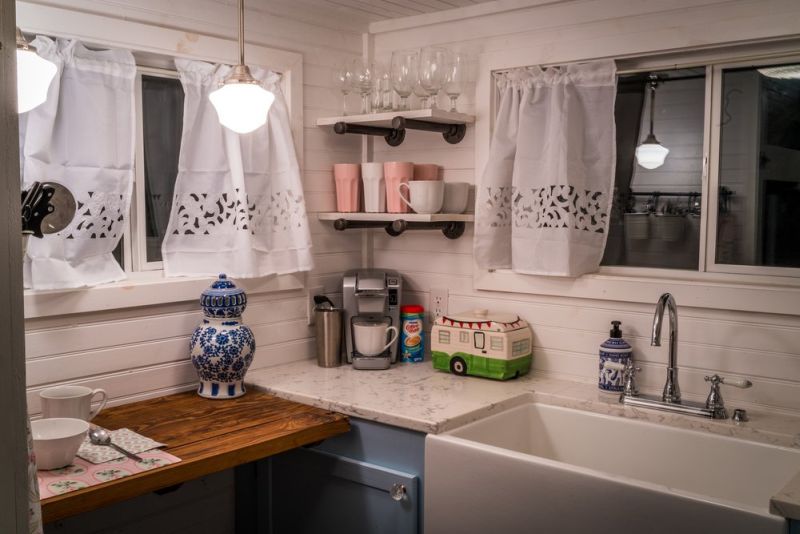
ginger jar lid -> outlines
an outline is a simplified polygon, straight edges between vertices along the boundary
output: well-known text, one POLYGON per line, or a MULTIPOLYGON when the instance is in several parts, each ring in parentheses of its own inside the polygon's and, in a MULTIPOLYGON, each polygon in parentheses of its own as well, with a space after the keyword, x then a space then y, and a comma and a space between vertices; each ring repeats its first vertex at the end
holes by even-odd
POLYGON ((241 316, 246 307, 247 299, 245 291, 237 287, 223 272, 218 278, 210 287, 203 291, 200 302, 204 312, 207 317, 218 318, 229 318, 241 316))

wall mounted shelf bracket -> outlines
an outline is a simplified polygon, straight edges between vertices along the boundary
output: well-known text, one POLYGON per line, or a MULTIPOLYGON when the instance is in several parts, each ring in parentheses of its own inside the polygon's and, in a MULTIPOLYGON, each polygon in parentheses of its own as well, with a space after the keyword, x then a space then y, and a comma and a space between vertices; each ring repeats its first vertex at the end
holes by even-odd
POLYGON ((368 228, 383 228, 387 234, 393 237, 399 236, 407 230, 412 230, 416 229, 425 230, 438 229, 442 231, 443 235, 449 239, 456 239, 462 236, 465 230, 466 223, 463 221, 437 221, 425 222, 407 221, 403 219, 398 219, 391 221, 357 221, 342 218, 334 220, 334 229, 341 231, 349 229, 368 228))
POLYGON ((405 129, 400 129, 365 125, 342 122, 337 122, 334 126, 335 133, 340 134, 357 134, 379 136, 383 136, 388 145, 395 147, 400 145, 403 141, 405 137, 405 129))
POLYGON ((432 122, 406 118, 401 116, 397 116, 392 121, 392 125, 395 130, 401 130, 409 129, 441 133, 446 142, 450 144, 456 144, 463 140, 466 132, 466 124, 451 124, 432 122))

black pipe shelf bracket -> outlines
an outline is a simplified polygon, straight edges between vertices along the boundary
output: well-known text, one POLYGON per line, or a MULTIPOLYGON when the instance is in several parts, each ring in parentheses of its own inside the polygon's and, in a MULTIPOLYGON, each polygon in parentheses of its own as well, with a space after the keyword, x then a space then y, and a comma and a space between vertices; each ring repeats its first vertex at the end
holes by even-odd
POLYGON ((340 134, 354 134, 378 136, 383 137, 387 144, 394 147, 400 145, 404 141, 407 130, 417 130, 441 133, 446 142, 450 144, 458 144, 465 136, 468 123, 474 122, 474 116, 436 109, 387 112, 337 117, 321 118, 317 120, 317 126, 333 126, 335 133, 340 134))
POLYGON ((402 214, 376 213, 332 213, 318 213, 319 220, 331 221, 336 230, 341 231, 352 229, 373 229, 377 228, 384 229, 388 235, 396 237, 410 230, 440 230, 447 239, 457 239, 465 233, 466 223, 474 221, 474 216, 470 214, 416 214, 412 213, 402 214))

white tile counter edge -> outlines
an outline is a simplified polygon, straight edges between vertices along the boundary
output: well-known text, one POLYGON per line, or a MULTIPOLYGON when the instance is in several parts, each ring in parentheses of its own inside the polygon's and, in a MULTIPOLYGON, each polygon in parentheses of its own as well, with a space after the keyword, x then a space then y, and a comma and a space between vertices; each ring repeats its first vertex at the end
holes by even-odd
MULTIPOLYGON (((426 433, 441 433, 506 409, 532 400, 548 404, 634 419, 792 448, 800 448, 800 417, 750 409, 750 422, 736 424, 730 420, 713 420, 621 406, 616 395, 600 392, 595 385, 530 375, 504 382, 470 377, 460 377, 434 370, 429 362, 396 365, 386 371, 359 371, 347 366, 324 368, 318 367, 315 360, 306 360, 250 372, 245 379, 249 385, 283 398, 356 417, 426 433)), ((800 474, 770 502, 772 512, 800 521, 800 474)))

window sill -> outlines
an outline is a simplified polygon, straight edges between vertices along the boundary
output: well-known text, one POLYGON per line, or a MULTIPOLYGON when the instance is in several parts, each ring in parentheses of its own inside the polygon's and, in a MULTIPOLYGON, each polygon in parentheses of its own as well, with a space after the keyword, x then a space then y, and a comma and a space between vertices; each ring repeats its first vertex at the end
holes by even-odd
MULTIPOLYGON (((57 290, 24 290, 24 306, 26 319, 110 310, 199 300, 201 292, 208 287, 212 281, 212 277, 193 277, 165 278, 162 271, 129 273, 129 278, 125 281, 88 288, 81 288, 57 290)), ((262 293, 302 289, 304 285, 304 275, 299 273, 252 279, 234 280, 238 285, 243 288, 251 295, 262 293)))
POLYGON ((800 280, 789 278, 713 273, 673 271, 669 270, 616 267, 603 267, 600 272, 575 278, 527 275, 504 271, 486 271, 474 266, 474 289, 515 293, 534 294, 624 302, 654 304, 662 293, 671 292, 680 306, 726 310, 793 315, 800 316, 800 280))

